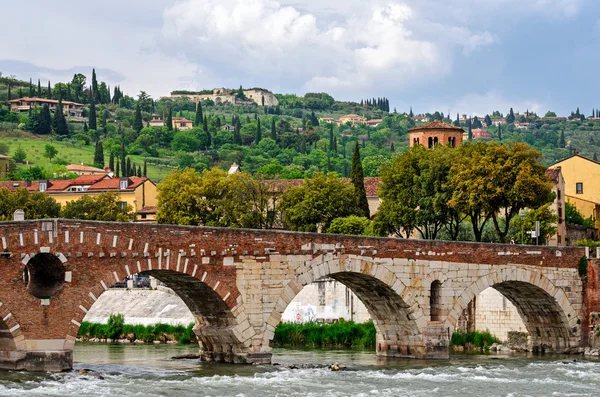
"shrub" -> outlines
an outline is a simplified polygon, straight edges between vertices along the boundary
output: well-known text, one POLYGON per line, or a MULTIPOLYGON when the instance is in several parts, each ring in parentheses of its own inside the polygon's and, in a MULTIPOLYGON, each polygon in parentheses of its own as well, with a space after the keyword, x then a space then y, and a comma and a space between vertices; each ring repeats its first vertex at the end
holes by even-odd
POLYGON ((366 347, 370 347, 375 346, 376 340, 376 331, 373 322, 358 324, 351 321, 342 321, 331 324, 319 324, 312 322, 300 324, 296 323, 281 323, 276 327, 273 343, 276 345, 309 346, 366 347))
POLYGON ((588 260, 586 256, 582 256, 579 261, 578 266, 578 272, 580 277, 584 278, 585 281, 587 281, 588 264, 588 260))
POLYGON ((106 329, 106 333, 108 338, 113 339, 117 339, 123 334, 124 326, 124 314, 111 314, 107 322, 106 329))

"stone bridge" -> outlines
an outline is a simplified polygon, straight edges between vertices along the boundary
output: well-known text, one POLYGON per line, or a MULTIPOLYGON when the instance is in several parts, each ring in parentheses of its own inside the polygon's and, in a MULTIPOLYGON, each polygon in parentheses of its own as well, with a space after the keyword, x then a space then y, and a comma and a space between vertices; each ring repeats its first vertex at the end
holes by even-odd
MULTIPOLYGON (((268 363, 271 359, 270 341, 286 307, 304 286, 326 275, 348 286, 366 305, 375 323, 377 332, 376 353, 383 357, 448 358, 449 339, 463 311, 476 295, 489 287, 497 289, 517 307, 529 332, 531 346, 540 351, 564 351, 587 344, 589 313, 599 307, 595 285, 579 276, 578 264, 585 252, 582 248, 565 248, 412 240, 275 231, 100 222, 54 219, 0 223, 0 369, 60 370, 72 368, 72 353, 80 323, 97 298, 114 283, 136 273, 149 274, 164 282, 180 296, 194 314, 201 353, 204 359, 236 363, 268 363)), ((596 278, 597 268, 591 260, 589 271, 596 278)))

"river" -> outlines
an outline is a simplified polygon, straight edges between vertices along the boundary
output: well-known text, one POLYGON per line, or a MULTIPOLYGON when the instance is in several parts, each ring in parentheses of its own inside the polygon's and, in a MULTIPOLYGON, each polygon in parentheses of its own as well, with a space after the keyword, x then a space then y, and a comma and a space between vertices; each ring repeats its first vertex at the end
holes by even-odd
POLYGON ((183 396, 187 395, 252 397, 287 396, 362 396, 582 396, 600 396, 600 362, 583 360, 574 356, 528 357, 521 355, 494 355, 480 356, 456 355, 444 361, 394 360, 378 360, 372 351, 338 350, 304 350, 274 349, 273 361, 283 366, 240 366, 213 364, 200 364, 195 360, 172 360, 170 356, 197 352, 197 346, 159 345, 116 345, 77 343, 74 354, 75 371, 67 373, 39 374, 20 372, 0 372, 0 396, 183 396), (333 372, 326 368, 308 369, 286 369, 285 364, 328 364, 334 362, 342 363, 348 367, 345 371, 333 372), (79 369, 90 369, 89 374, 79 374, 79 369))

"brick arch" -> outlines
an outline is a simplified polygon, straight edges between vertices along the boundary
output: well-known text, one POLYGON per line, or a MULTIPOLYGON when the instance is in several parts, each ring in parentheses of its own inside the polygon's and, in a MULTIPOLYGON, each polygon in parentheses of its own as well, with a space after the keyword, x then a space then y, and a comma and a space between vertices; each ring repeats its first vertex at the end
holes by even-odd
POLYGON ((5 351, 3 352, 22 350, 25 346, 24 337, 22 333, 21 327, 17 319, 5 303, 0 300, 0 352, 5 351))
POLYGON ((329 277, 340 282, 352 290, 365 305, 375 324, 377 332, 377 355, 404 357, 420 353, 421 339, 421 327, 425 326, 427 320, 424 316, 422 310, 416 301, 412 291, 392 272, 383 265, 366 259, 345 259, 343 263, 341 259, 331 256, 320 264, 307 267, 301 267, 296 273, 296 277, 288 283, 279 296, 274 310, 267 321, 266 330, 262 346, 262 351, 269 351, 269 342, 273 339, 275 328, 280 321, 283 313, 295 296, 307 285, 323 277, 329 277))
POLYGON ((447 319, 447 324, 450 329, 454 329, 462 312, 472 300, 475 297, 489 287, 496 289, 506 297, 516 308, 528 331, 533 351, 543 351, 547 350, 558 351, 565 350, 570 347, 570 338, 581 333, 578 314, 569 301, 563 289, 557 286, 551 281, 540 273, 524 269, 514 269, 506 268, 501 270, 484 275, 465 289, 458 297, 447 319))
POLYGON ((82 320, 99 297, 103 293, 113 284, 124 279, 130 275, 138 273, 148 274, 165 283, 180 297, 193 314, 196 322, 194 331, 199 341, 202 358, 209 361, 237 362, 248 350, 253 334, 248 335, 248 331, 241 329, 247 318, 237 287, 229 288, 220 274, 209 266, 198 265, 189 260, 178 262, 168 268, 164 265, 159 268, 149 257, 142 260, 130 261, 109 270, 97 274, 86 296, 83 296, 81 302, 73 316, 66 339, 70 341, 74 341, 82 320), (241 334, 245 331, 245 339, 241 334))

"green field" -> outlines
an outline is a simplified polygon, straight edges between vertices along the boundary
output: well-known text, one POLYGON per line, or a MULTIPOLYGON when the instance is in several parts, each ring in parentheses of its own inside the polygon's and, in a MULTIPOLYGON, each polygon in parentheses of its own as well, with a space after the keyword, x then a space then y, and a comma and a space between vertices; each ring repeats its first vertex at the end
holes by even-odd
MULTIPOLYGON (((49 137, 39 137, 29 134, 23 134, 23 136, 17 137, 0 137, 0 142, 4 142, 10 145, 10 155, 12 156, 19 146, 23 148, 27 154, 26 160, 31 165, 38 165, 49 170, 55 170, 54 164, 50 162, 49 158, 44 157, 45 145, 48 144, 55 146, 58 151, 57 157, 66 160, 68 164, 81 164, 89 166, 93 166, 94 146, 90 145, 74 146, 71 142, 65 143, 53 140, 49 137)), ((172 169, 165 167, 157 167, 148 163, 147 170, 147 175, 152 181, 157 182, 164 178, 172 169)), ((129 157, 132 162, 143 167, 144 157, 133 155, 129 157)), ((108 166, 109 162, 109 154, 105 155, 105 165, 108 166)), ((27 167, 28 165, 22 164, 17 167, 27 167)), ((57 162, 55 157, 52 162, 57 162)))

